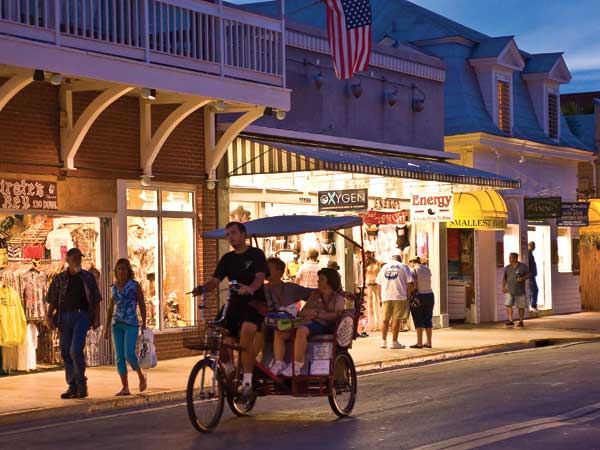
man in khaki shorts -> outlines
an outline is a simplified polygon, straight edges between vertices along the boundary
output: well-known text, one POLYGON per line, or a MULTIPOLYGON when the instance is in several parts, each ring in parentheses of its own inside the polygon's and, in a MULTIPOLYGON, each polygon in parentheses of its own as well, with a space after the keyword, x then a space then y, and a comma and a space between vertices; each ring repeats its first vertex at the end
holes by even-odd
POLYGON ((389 348, 394 349, 402 349, 406 347, 398 342, 398 337, 401 320, 408 320, 410 311, 408 299, 415 287, 413 276, 411 270, 407 265, 402 263, 402 259, 400 255, 394 255, 391 261, 383 266, 379 272, 377 277, 376 282, 381 288, 381 295, 383 310, 382 333, 382 340, 380 344, 380 348, 387 348, 387 333, 391 321, 392 327, 392 336, 393 340, 389 348))
POLYGON ((513 307, 516 303, 518 310, 519 318, 518 327, 523 327, 524 312, 527 305, 527 300, 525 286, 525 281, 530 278, 529 268, 519 260, 519 255, 516 253, 510 253, 509 258, 509 265, 506 266, 503 278, 503 292, 505 296, 505 303, 508 319, 505 324, 508 326, 514 326, 513 315, 513 307))

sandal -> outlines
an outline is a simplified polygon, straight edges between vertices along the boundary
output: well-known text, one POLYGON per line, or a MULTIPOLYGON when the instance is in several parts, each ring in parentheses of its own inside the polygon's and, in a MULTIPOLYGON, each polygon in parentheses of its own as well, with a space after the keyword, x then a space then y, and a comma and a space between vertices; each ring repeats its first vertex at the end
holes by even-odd
POLYGON ((418 349, 422 349, 424 346, 416 344, 412 345, 408 348, 418 349))
POLYGON ((140 392, 144 392, 147 388, 148 382, 148 378, 147 374, 145 374, 142 382, 141 380, 140 383, 139 388, 140 392))
POLYGON ((423 348, 431 348, 433 347, 429 344, 425 344, 424 343, 423 348))
POLYGON ((361 332, 359 336, 363 338, 369 337, 369 334, 366 332, 361 332))
POLYGON ((127 396, 131 395, 129 389, 122 389, 122 390, 118 392, 115 396, 127 396))

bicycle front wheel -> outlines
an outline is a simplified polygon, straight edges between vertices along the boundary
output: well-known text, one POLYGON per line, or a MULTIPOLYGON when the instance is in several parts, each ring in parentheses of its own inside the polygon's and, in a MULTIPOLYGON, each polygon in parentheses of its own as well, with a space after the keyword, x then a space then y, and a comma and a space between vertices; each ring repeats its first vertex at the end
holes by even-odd
POLYGON ((223 413, 225 396, 223 388, 223 379, 218 365, 216 361, 210 358, 205 358, 197 363, 192 370, 188 382, 186 399, 188 414, 192 424, 198 431, 207 433, 213 431, 218 424, 223 413))

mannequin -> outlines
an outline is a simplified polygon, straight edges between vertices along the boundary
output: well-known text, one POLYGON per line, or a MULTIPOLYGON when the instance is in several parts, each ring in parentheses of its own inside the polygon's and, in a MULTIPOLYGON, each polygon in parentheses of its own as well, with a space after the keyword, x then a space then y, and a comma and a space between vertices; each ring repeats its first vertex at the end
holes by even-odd
POLYGON ((380 288, 376 283, 376 279, 382 265, 375 259, 375 254, 372 252, 366 252, 366 280, 365 278, 366 290, 365 294, 367 310, 368 324, 370 331, 377 331, 379 328, 379 322, 381 318, 380 307, 381 299, 380 288))

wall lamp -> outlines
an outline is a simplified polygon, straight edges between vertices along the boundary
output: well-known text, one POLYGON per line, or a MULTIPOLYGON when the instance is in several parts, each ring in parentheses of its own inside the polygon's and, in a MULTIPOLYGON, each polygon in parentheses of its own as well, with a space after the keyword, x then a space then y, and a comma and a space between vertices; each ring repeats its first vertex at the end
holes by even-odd
POLYGON ((522 152, 518 161, 521 165, 522 164, 526 162, 526 159, 523 153, 522 152))
POLYGON ((411 86, 413 99, 412 97, 412 108, 413 112, 420 112, 424 110, 425 104, 426 96, 424 92, 413 83, 411 86))
POLYGON ((392 107, 397 103, 398 99, 398 91, 396 88, 392 90, 386 90, 384 93, 384 99, 388 104, 391 108, 392 107))
POLYGON ((141 91, 141 96, 143 99, 152 101, 157 99, 156 98, 157 93, 156 89, 147 88, 143 88, 141 91))
POLYGON ((216 111, 224 111, 226 107, 225 103, 223 100, 219 100, 215 102, 214 106, 216 111))
POLYGON ((273 113, 275 113, 275 117, 279 120, 281 121, 285 119, 286 117, 286 112, 282 110, 276 110, 271 107, 267 107, 264 111, 264 115, 267 116, 273 116, 273 113))
POLYGON ((44 81, 45 79, 45 74, 43 70, 39 69, 35 69, 33 73, 33 80, 36 81, 44 81))
POLYGON ((63 78, 61 74, 57 73, 53 73, 49 79, 50 84, 51 84, 54 86, 59 86, 62 84, 63 80, 63 78))
POLYGON ((359 80, 358 83, 352 83, 350 86, 350 91, 354 97, 358 99, 359 98, 361 97, 363 93, 362 82, 363 81, 359 80))

